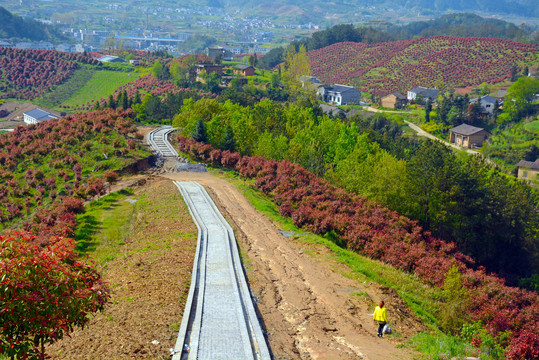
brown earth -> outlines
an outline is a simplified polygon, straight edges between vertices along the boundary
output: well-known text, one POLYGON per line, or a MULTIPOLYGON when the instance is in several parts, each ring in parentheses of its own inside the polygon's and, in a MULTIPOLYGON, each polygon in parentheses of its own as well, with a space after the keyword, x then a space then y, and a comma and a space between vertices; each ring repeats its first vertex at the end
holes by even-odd
POLYGON ((278 232, 278 227, 251 205, 235 186, 222 177, 206 173, 173 172, 173 164, 167 164, 156 172, 162 176, 149 175, 123 179, 114 189, 134 184, 142 185, 133 198, 141 197, 156 202, 146 219, 136 218, 132 233, 116 259, 106 264, 103 277, 113 286, 112 304, 104 312, 96 315, 86 329, 76 331, 71 337, 49 347, 48 352, 55 359, 118 359, 137 358, 162 359, 169 358, 168 349, 173 348, 185 303, 194 252, 195 229, 179 193, 170 180, 198 181, 206 188, 224 215, 234 228, 246 266, 250 287, 259 300, 257 305, 267 332, 270 347, 275 359, 357 359, 382 360, 413 359, 414 353, 397 345, 404 343, 411 335, 426 328, 392 289, 365 280, 337 260, 336 255, 324 246, 301 241, 301 237, 287 238, 278 232), (397 334, 378 339, 372 317, 374 306, 381 299, 385 300, 393 330, 397 334), (142 251, 150 244, 159 244, 156 252, 142 251), (191 237, 177 239, 176 233, 193 233, 191 237), (173 244, 172 249, 163 250, 163 243, 173 244))
MULTIPOLYGON (((47 348, 47 353, 54 359, 169 359, 170 349, 174 347, 189 288, 192 266, 196 245, 196 227, 193 222, 177 188, 169 181, 150 177, 144 186, 135 190, 135 195, 129 198, 136 201, 130 221, 130 231, 123 244, 119 247, 114 259, 103 264, 103 277, 111 289, 111 302, 104 311, 94 316, 84 330, 75 330, 70 336, 47 348)), ((125 181, 130 185, 134 181, 125 181)))

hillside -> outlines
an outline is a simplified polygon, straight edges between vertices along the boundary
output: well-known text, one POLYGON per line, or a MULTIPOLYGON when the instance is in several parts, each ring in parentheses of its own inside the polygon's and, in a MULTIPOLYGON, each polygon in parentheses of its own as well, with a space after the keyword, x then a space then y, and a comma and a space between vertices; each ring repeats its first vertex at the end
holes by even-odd
POLYGON ((65 53, 54 51, 39 50, 15 49, 0 47, 0 98, 14 98, 30 100, 40 95, 49 91, 55 86, 60 84, 67 80, 73 73, 77 69, 83 64, 97 64, 97 61, 81 54, 69 53, 65 53))
POLYGON ((68 205, 66 199, 71 197, 86 199, 105 192, 106 188, 103 179, 107 170, 118 171, 148 155, 134 139, 136 129, 129 118, 130 112, 109 111, 99 111, 46 121, 31 126, 17 127, 15 131, 0 136, 0 229, 10 228, 25 221, 27 230, 32 230, 41 237, 46 237, 50 233, 57 235, 70 234, 76 224, 69 218, 60 218, 57 210, 68 205))
POLYGON ((409 24, 400 26, 393 26, 386 31, 396 40, 410 39, 416 36, 425 37, 440 35, 466 37, 483 37, 498 38, 518 41, 522 41, 531 35, 532 30, 524 27, 518 27, 512 23, 498 19, 486 18, 470 13, 458 13, 454 14, 448 14, 432 20, 426 21, 413 22, 409 24))
POLYGON ((507 40, 483 38, 462 38, 442 36, 380 43, 368 45, 361 43, 338 43, 321 49, 308 52, 312 74, 320 78, 323 82, 353 85, 364 91, 381 96, 394 91, 404 92, 417 86, 444 88, 459 86, 477 85, 483 83, 497 83, 509 78, 512 66, 516 65, 519 71, 526 65, 539 61, 539 45, 525 44, 507 40))
POLYGON ((0 6, 0 38, 15 38, 26 39, 34 41, 67 41, 68 39, 54 27, 32 20, 25 20, 19 16, 14 15, 4 8, 0 6))

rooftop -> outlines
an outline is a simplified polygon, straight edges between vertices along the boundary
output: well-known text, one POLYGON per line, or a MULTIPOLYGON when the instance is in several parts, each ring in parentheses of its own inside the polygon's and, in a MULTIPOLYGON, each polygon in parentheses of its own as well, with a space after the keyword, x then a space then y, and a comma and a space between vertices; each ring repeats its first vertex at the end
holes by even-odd
POLYGON ((535 170, 539 170, 539 159, 538 159, 534 162, 523 160, 522 160, 515 166, 520 167, 524 167, 529 168, 535 170))
POLYGON ((468 136, 470 136, 485 129, 476 127, 466 124, 462 124, 450 129, 451 132, 460 134, 468 136))
POLYGON ((41 121, 58 118, 58 116, 38 108, 34 109, 24 113, 24 115, 27 115, 33 118, 37 121, 41 121))

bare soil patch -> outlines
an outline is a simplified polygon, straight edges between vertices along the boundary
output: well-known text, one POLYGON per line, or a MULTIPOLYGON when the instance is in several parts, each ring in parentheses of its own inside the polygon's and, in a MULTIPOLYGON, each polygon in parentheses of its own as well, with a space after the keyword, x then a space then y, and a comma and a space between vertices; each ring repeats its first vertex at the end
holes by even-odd
MULTIPOLYGON (((130 220, 131 226, 130 234, 121 246, 114 259, 103 264, 103 277, 112 290, 111 302, 103 312, 95 315, 85 329, 76 330, 70 337, 48 347, 47 352, 54 359, 169 359, 170 349, 174 347, 190 284, 193 259, 196 248, 197 229, 192 220, 180 193, 170 180, 148 177, 144 186, 137 189, 131 199, 137 201, 130 220)), ((129 180, 124 180, 124 184, 129 184, 129 180)))
POLYGON ((268 218, 257 211, 239 191, 236 187, 224 179, 205 173, 171 173, 163 175, 170 179, 184 181, 197 181, 205 187, 235 230, 244 259, 247 264, 250 287, 259 300, 258 308, 262 316, 272 351, 276 359, 359 359, 382 360, 412 359, 413 353, 397 346, 417 332, 427 328, 408 309, 393 289, 352 277, 349 268, 337 261, 334 254, 323 245, 303 243, 300 238, 285 238, 268 218), (372 318, 373 304, 385 299, 392 327, 399 333, 399 337, 378 338, 372 318))

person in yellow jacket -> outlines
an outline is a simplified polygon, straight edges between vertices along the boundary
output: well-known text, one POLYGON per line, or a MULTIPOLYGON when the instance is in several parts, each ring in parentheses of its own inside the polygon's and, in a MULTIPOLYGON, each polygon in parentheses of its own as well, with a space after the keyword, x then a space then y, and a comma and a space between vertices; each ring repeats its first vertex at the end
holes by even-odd
POLYGON ((379 306, 376 307, 373 316, 374 321, 378 323, 379 327, 378 328, 378 337, 382 337, 383 335, 383 329, 387 322, 387 310, 384 306, 384 301, 380 301, 379 306))

